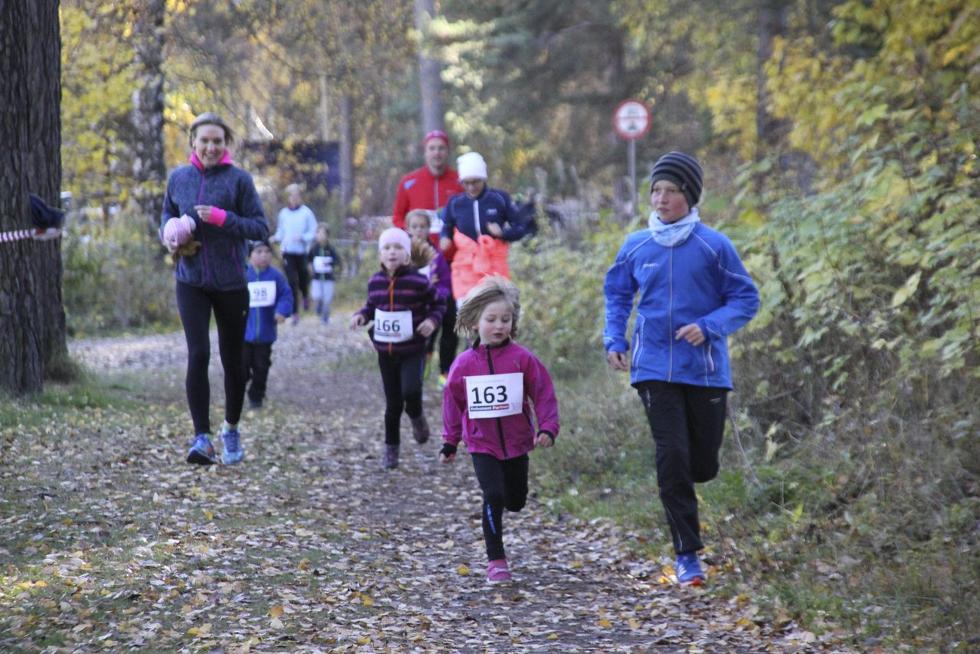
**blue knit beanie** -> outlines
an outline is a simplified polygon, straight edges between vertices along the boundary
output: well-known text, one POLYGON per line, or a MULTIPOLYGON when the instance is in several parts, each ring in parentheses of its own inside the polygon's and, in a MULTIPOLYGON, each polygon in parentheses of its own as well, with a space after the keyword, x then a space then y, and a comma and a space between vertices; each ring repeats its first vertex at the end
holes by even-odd
POLYGON ((696 206, 700 198, 702 190, 703 171, 697 160, 689 155, 678 151, 672 151, 662 156, 656 163, 651 174, 651 193, 655 182, 662 180, 669 181, 677 185, 684 194, 690 208, 696 206))

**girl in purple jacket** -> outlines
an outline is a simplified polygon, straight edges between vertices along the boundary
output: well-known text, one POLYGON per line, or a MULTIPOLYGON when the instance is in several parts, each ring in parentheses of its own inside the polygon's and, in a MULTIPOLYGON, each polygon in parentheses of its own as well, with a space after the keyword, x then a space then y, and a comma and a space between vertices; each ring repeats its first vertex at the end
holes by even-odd
POLYGON ((502 515, 504 509, 515 512, 524 508, 528 492, 528 452, 538 446, 547 448, 553 445, 559 429, 558 406, 550 376, 546 368, 534 354, 511 339, 516 335, 520 309, 518 288, 501 276, 490 276, 472 289, 458 311, 456 330, 477 337, 472 347, 458 356, 450 370, 443 401, 444 444, 440 452, 440 462, 454 461, 459 441, 465 440, 483 495, 482 523, 488 558, 487 578, 490 583, 511 580, 502 540, 502 515))
POLYGON ((409 264, 411 242, 407 231, 393 227, 382 232, 379 238, 379 250, 382 268, 369 279, 366 304, 351 317, 350 326, 352 330, 372 322, 369 332, 377 352, 386 402, 385 415, 385 448, 383 468, 392 469, 398 466, 400 439, 399 424, 403 410, 409 415, 416 441, 421 444, 429 440, 429 428, 422 409, 422 374, 426 341, 441 320, 445 305, 428 279, 409 264))

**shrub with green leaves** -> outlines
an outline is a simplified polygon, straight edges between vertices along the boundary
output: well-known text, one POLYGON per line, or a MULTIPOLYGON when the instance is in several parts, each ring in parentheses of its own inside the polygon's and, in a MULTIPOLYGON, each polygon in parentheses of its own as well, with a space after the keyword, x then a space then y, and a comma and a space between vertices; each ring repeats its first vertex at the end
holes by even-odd
POLYGON ((174 281, 172 264, 157 240, 145 232, 145 222, 125 212, 120 212, 107 229, 93 224, 71 225, 63 239, 64 279, 64 302, 69 333, 74 336, 137 328, 176 327, 178 322, 174 296, 174 281))

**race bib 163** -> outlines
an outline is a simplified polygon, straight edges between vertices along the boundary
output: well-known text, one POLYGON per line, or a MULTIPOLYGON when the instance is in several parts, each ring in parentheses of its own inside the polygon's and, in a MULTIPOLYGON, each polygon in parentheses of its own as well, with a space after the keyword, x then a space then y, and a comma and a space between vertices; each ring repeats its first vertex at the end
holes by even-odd
POLYGON ((523 385, 523 373, 513 373, 470 376, 465 377, 467 400, 468 416, 472 419, 478 418, 501 417, 522 413, 524 392, 523 385))

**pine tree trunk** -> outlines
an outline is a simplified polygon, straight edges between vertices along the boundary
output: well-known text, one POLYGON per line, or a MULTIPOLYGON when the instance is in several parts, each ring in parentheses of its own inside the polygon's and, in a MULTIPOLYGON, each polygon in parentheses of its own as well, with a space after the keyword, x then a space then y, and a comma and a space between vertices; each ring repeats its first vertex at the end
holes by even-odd
POLYGON ((441 96, 442 87, 441 76, 441 65, 438 60, 429 55, 431 44, 427 42, 430 38, 429 24, 435 15, 434 0, 414 0, 414 6, 415 26, 421 36, 418 53, 423 134, 436 129, 444 129, 444 112, 441 96))
MULTIPOLYGON (((55 0, 3 0, 0 4, 0 97, 0 218, 0 232, 31 227, 28 192, 33 192, 52 205, 58 206, 61 180, 60 146, 60 51, 59 1, 55 0)), ((62 301, 61 239, 43 242, 28 239, 0 245, 0 388, 16 394, 37 392, 42 389, 45 373, 67 358, 65 317, 62 301)))
POLYGON ((136 89, 133 94, 132 124, 134 129, 131 138, 133 175, 136 182, 134 198, 141 216, 146 220, 149 233, 155 234, 158 227, 166 179, 163 130, 164 118, 164 76, 162 70, 166 6, 165 0, 135 0, 134 5, 133 42, 135 51, 136 89))

